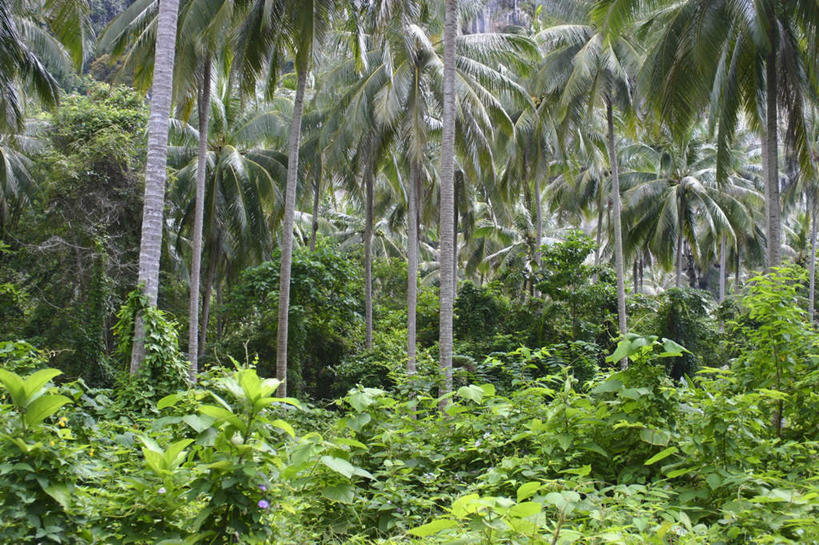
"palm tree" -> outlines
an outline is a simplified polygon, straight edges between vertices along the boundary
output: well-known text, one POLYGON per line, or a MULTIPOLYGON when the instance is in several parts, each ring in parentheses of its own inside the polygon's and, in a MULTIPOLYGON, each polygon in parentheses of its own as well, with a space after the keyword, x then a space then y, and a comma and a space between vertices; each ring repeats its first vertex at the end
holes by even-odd
POLYGON ((454 265, 455 235, 454 229, 455 213, 454 175, 455 165, 455 114, 456 41, 458 22, 458 0, 446 0, 445 9, 443 71, 443 98, 440 185, 440 221, 439 225, 440 241, 440 287, 439 366, 444 378, 439 390, 439 397, 448 394, 452 388, 453 313, 455 284, 454 265))
MULTIPOLYGON (((806 75, 819 47, 816 39, 819 11, 812 0, 777 1, 773 0, 691 0, 680 2, 663 1, 653 2, 658 11, 648 17, 647 33, 657 35, 641 75, 645 94, 659 115, 673 127, 689 127, 707 105, 711 105, 710 120, 717 128, 717 142, 720 153, 718 171, 720 180, 726 176, 726 154, 744 113, 759 136, 763 153, 766 195, 767 267, 777 266, 781 259, 781 216, 778 133, 781 128, 779 110, 785 113, 787 143, 805 171, 812 170, 805 129, 803 97, 810 92, 806 75)), ((598 9, 613 35, 622 30, 641 10, 642 0, 598 0, 598 9)))
POLYGON ((310 70, 315 42, 320 40, 329 16, 333 8, 334 0, 303 0, 290 7, 290 13, 293 17, 295 65, 296 73, 296 94, 293 104, 293 117, 290 126, 287 161, 287 183, 284 200, 284 221, 282 228, 281 248, 282 252, 281 271, 279 278, 279 308, 276 344, 276 377, 282 382, 277 392, 280 397, 287 396, 287 331, 290 306, 290 272, 293 256, 293 226, 296 210, 296 183, 299 167, 299 145, 301 138, 301 119, 304 108, 304 96, 307 85, 307 75, 310 70))
MULTIPOLYGON (((703 143, 701 135, 694 130, 679 138, 668 135, 654 146, 640 144, 627 151, 630 158, 625 176, 629 189, 623 194, 626 205, 623 222, 630 226, 626 251, 630 254, 639 253, 640 248, 645 247, 660 264, 669 267, 673 262, 675 273, 675 287, 681 287, 684 247, 689 248, 693 259, 710 266, 712 256, 720 255, 722 279, 727 265, 727 244, 729 240, 735 248, 738 239, 737 232, 751 230, 755 220, 753 210, 759 207, 762 201, 751 180, 733 172, 724 183, 717 183, 716 166, 717 147, 703 143)), ((720 283, 724 296, 724 279, 720 283)))
POLYGON ((541 31, 539 37, 547 54, 541 76, 547 83, 547 94, 559 94, 564 120, 584 119, 597 103, 602 103, 605 114, 609 167, 611 176, 612 230, 614 237, 615 268, 617 281, 619 330, 623 336, 627 331, 624 262, 622 236, 619 169, 616 142, 614 108, 617 104, 626 114, 631 109, 633 80, 641 61, 639 49, 633 40, 623 35, 613 38, 608 36, 602 23, 593 17, 596 2, 589 0, 578 0, 564 5, 554 12, 566 22, 541 31))
MULTIPOLYGON (((176 232, 195 237, 197 196, 200 186, 200 173, 204 174, 203 253, 207 258, 203 278, 201 332, 198 356, 203 353, 206 343, 211 294, 214 284, 219 285, 222 280, 216 276, 219 271, 238 271, 245 267, 257 264, 272 250, 273 242, 269 229, 282 215, 281 187, 286 179, 286 156, 274 149, 285 144, 293 104, 283 96, 257 107, 249 107, 233 96, 227 80, 219 80, 210 107, 209 130, 204 134, 182 120, 173 120, 171 128, 172 145, 169 151, 169 163, 179 169, 170 200, 177 208, 174 215, 176 232), (205 150, 205 168, 200 170, 203 146, 205 150)), ((181 236, 177 238, 179 244, 185 239, 181 236)), ((190 251, 197 251, 193 243, 190 251)))
MULTIPOLYGON (((138 282, 150 305, 155 306, 157 301, 162 240, 167 156, 168 130, 173 88, 173 73, 179 0, 164 0, 160 3, 157 21, 154 59, 156 67, 153 73, 153 83, 151 89, 151 110, 148 128, 148 145, 139 264, 138 282)), ((142 321, 136 320, 130 370, 133 375, 138 371, 145 354, 142 321)))
MULTIPOLYGON (((361 142, 361 128, 375 126, 383 133, 379 138, 404 148, 403 158, 399 163, 409 171, 409 176, 400 176, 405 182, 404 198, 408 230, 408 318, 408 372, 415 371, 415 316, 418 271, 419 225, 433 208, 420 206, 429 175, 427 166, 430 139, 441 127, 443 62, 440 42, 434 43, 412 13, 393 6, 383 40, 374 42, 377 49, 368 51, 366 69, 362 74, 353 60, 343 63, 326 78, 325 85, 329 87, 343 86, 349 90, 340 102, 339 114, 344 119, 333 136, 336 141, 361 142)), ((517 103, 528 101, 527 93, 509 76, 496 68, 503 65, 514 69, 522 68, 535 53, 532 42, 524 37, 500 34, 460 35, 456 40, 457 113, 454 149, 461 161, 460 169, 477 179, 476 171, 494 177, 491 142, 496 131, 514 132, 513 125, 499 97, 507 97, 517 103)))
POLYGON ((26 91, 30 91, 46 107, 54 107, 59 99, 59 91, 55 76, 66 76, 74 69, 80 69, 87 53, 90 40, 90 25, 87 15, 88 5, 85 0, 24 0, 0 3, 0 129, 4 132, 15 132, 23 129, 26 91))

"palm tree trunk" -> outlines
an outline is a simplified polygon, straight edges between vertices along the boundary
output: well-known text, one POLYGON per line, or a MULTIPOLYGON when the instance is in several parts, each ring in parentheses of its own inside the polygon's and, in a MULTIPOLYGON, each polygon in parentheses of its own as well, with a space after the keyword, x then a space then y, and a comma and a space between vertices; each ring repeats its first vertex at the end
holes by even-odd
MULTIPOLYGON (((179 0, 162 0, 159 5, 156 32, 155 58, 151 97, 151 110, 148 128, 148 139, 145 184, 139 262, 138 282, 150 305, 155 306, 157 302, 160 260, 162 247, 163 223, 167 157, 168 130, 173 88, 173 73, 179 0)), ((135 327, 130 366, 131 375, 137 372, 145 356, 143 322, 138 317, 135 327)))
POLYGON ((215 249, 211 251, 205 276, 205 283, 202 292, 202 313, 200 329, 201 331, 201 337, 198 348, 198 356, 201 357, 204 353, 207 343, 207 336, 211 304, 211 294, 216 272, 217 265, 218 251, 215 249))
MULTIPOLYGON (((221 313, 217 316, 216 337, 216 341, 219 342, 223 339, 223 318, 221 313)), ((223 282, 216 283, 216 299, 217 307, 221 307, 223 300, 223 282)), ((204 342, 206 335, 203 335, 203 342, 204 342)))
POLYGON ((638 261, 636 257, 633 263, 632 277, 633 283, 633 293, 635 294, 639 293, 638 274, 638 261))
POLYGON ((809 263, 810 284, 809 287, 809 322, 813 325, 815 310, 815 282, 816 260, 817 233, 816 216, 816 197, 814 195, 807 198, 811 208, 809 214, 811 225, 811 251, 809 263))
MULTIPOLYGON (((452 264, 454 241, 454 168, 455 116, 455 41, 457 33, 458 15, 458 0, 446 0, 445 8, 444 45, 443 105, 440 186, 440 275, 440 312, 439 365, 442 376, 442 382, 439 389, 439 396, 443 396, 452 391, 453 310, 454 303, 453 276, 454 269, 452 264)), ((447 404, 443 402, 442 408, 447 404)))
MULTIPOLYGON (((610 98, 606 98, 606 108, 608 135, 608 149, 612 178, 611 196, 613 204, 613 212, 612 225, 615 242, 615 262, 617 289, 619 330, 622 336, 627 333, 627 323, 625 293, 624 266, 621 223, 621 208, 618 165, 616 152, 613 116, 613 110, 610 98)), ((628 363, 625 358, 621 363, 621 367, 626 367, 628 363)))
POLYGON ((279 289, 278 314, 276 374, 281 383, 277 391, 278 397, 287 397, 287 363, 289 304, 295 207, 302 116, 307 75, 307 66, 298 71, 296 95, 294 100, 293 115, 290 128, 289 140, 287 180, 285 198, 285 210, 281 244, 281 267, 279 289))
POLYGON ((365 345, 367 349, 372 349, 373 333, 373 305, 372 282, 372 262, 373 214, 373 175, 372 170, 368 164, 364 170, 364 180, 366 197, 366 215, 364 233, 365 305, 366 336, 365 345))
POLYGON ((720 266, 719 289, 719 301, 720 303, 724 301, 726 293, 727 259, 727 235, 723 234, 721 241, 720 254, 720 266))
POLYGON ((458 244, 459 222, 459 203, 464 187, 463 171, 458 171, 455 176, 454 180, 454 233, 453 256, 453 300, 457 300, 458 290, 458 264, 459 251, 458 244))
POLYGON ((310 247, 311 251, 315 251, 316 245, 318 225, 318 215, 320 195, 320 181, 318 176, 314 182, 314 195, 312 213, 312 227, 310 247))
POLYGON ((681 285, 682 265, 682 234, 680 230, 677 237, 675 255, 675 287, 680 289, 681 285))
POLYGON ((198 108, 199 143, 196 178, 196 188, 190 280, 188 354, 190 363, 189 378, 191 382, 195 382, 198 371, 199 308, 200 292, 200 277, 204 212, 208 151, 208 125, 209 121, 211 74, 211 57, 206 53, 203 60, 201 88, 199 89, 198 108))
POLYGON ((780 266, 781 254, 781 224, 780 193, 778 175, 778 144, 777 127, 778 123, 777 106, 777 94, 778 90, 776 54, 777 29, 776 18, 771 13, 769 36, 771 43, 771 51, 767 54, 766 67, 767 101, 766 112, 766 127, 764 137, 766 141, 765 152, 766 181, 768 202, 767 207, 767 255, 769 268, 780 266))
POLYGON ((599 266, 601 257, 602 236, 603 232, 602 228, 605 205, 604 204, 604 193, 602 183, 599 188, 598 218, 596 229, 596 243, 597 245, 595 251, 595 266, 599 266))
POLYGON ((540 272, 542 263, 542 256, 541 247, 543 243, 543 223, 542 204, 541 189, 539 177, 535 176, 535 196, 536 218, 536 246, 535 259, 538 272, 540 272))
POLYGON ((407 287, 407 368, 408 374, 413 375, 416 371, 416 319, 417 297, 418 253, 418 221, 416 192, 418 187, 418 179, 420 175, 417 159, 413 158, 410 161, 410 176, 408 192, 407 233, 408 282, 407 287))
POLYGON ((733 293, 738 293, 740 286, 740 249, 738 243, 736 248, 735 265, 735 280, 733 288, 733 293))

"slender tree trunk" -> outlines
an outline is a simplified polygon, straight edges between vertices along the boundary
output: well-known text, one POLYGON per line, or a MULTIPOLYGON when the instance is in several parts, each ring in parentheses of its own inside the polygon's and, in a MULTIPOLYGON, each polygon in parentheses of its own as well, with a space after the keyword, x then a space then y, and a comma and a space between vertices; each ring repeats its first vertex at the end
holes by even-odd
POLYGON ((217 258, 218 252, 214 250, 210 255, 206 273, 202 296, 203 300, 202 308, 201 327, 201 337, 198 348, 198 356, 201 357, 204 353, 207 343, 207 336, 211 304, 211 295, 214 282, 217 264, 217 258))
MULTIPOLYGON (((453 282, 453 259, 454 234, 453 230, 454 202, 455 84, 455 64, 456 60, 455 43, 457 34, 458 12, 458 0, 446 0, 444 35, 443 113, 442 118, 441 166, 440 179, 440 270, 441 274, 440 289, 440 319, 439 364, 442 377, 442 383, 439 390, 439 396, 443 396, 452 391, 453 310, 454 303, 453 282)), ((443 401, 442 408, 447 404, 443 401)))
MULTIPOLYGON (((612 225, 615 242, 615 262, 617 289, 619 330, 622 336, 627 333, 627 324, 624 275, 624 265, 621 222, 621 208, 618 163, 616 152, 613 116, 613 110, 610 98, 606 99, 606 109, 608 133, 608 149, 612 178, 612 184, 611 197, 613 205, 613 212, 612 225)), ((621 362, 621 366, 625 368, 628 363, 626 358, 621 362)))
POLYGON ((635 294, 639 293, 638 274, 638 261, 636 257, 633 263, 632 277, 633 283, 633 293, 635 294))
POLYGON ((643 284, 644 274, 644 257, 642 256, 640 257, 639 266, 639 284, 640 292, 642 293, 644 288, 643 284))
POLYGON ((208 126, 209 120, 211 76, 211 62, 210 55, 206 53, 203 59, 202 76, 201 86, 199 90, 198 105, 199 142, 196 178, 196 189, 190 281, 189 306, 189 319, 188 354, 190 363, 189 380, 195 383, 198 371, 198 361, 199 349, 198 345, 199 333, 198 329, 199 319, 200 281, 204 212, 208 151, 208 126))
POLYGON ((367 349, 371 349, 373 340, 373 304, 372 281, 372 261, 373 216, 373 173, 371 168, 368 164, 364 170, 365 197, 366 201, 365 205, 366 213, 364 236, 365 302, 365 311, 366 333, 365 345, 367 349))
POLYGON ((733 289, 734 294, 739 292, 740 286, 740 268, 741 264, 740 259, 740 251, 738 243, 736 247, 735 268, 735 281, 733 289))
MULTIPOLYGON (((223 318, 221 312, 217 317, 217 323, 216 338, 217 342, 221 341, 223 337, 223 318)), ((216 283, 216 299, 217 307, 221 307, 223 300, 223 282, 216 283)), ((203 336, 203 343, 206 337, 203 336)))
POLYGON ((681 285, 682 265, 682 233, 680 232, 677 237, 675 255, 675 287, 680 289, 681 285))
POLYGON ((768 246, 767 251, 768 265, 769 269, 780 265, 781 255, 781 223, 780 194, 778 174, 778 133, 777 96, 778 88, 776 55, 777 27, 775 15, 771 14, 769 37, 772 45, 766 61, 766 75, 767 95, 765 140, 766 139, 765 160, 767 194, 769 201, 767 205, 767 240, 768 246))
POLYGON ((720 303, 724 301, 726 293, 727 261, 727 235, 723 234, 721 241, 720 254, 720 266, 719 289, 719 301, 720 303))
MULTIPOLYGON (((156 32, 155 57, 151 97, 151 110, 148 128, 148 139, 145 184, 139 262, 138 282, 150 305, 155 306, 157 301, 162 240, 167 157, 168 130, 173 88, 173 73, 179 0, 162 0, 159 4, 156 32)), ((131 375, 137 372, 145 356, 144 339, 144 327, 140 317, 136 319, 130 366, 131 375)))
POLYGON ((320 197, 320 181, 318 177, 314 183, 314 194, 312 214, 312 230, 310 247, 311 251, 315 251, 317 238, 319 205, 320 197))
POLYGON ((285 210, 281 244, 281 265, 278 308, 277 350, 276 371, 277 377, 281 382, 277 392, 278 397, 285 397, 287 393, 287 374, 288 362, 287 358, 288 342, 289 304, 295 207, 297 179, 299 160, 299 149, 304 98, 308 68, 305 66, 297 73, 297 86, 289 137, 289 143, 287 179, 285 199, 285 210))
POLYGON ((412 158, 410 162, 410 176, 408 192, 407 233, 408 282, 407 287, 407 353, 408 357, 407 366, 408 374, 412 375, 416 373, 416 318, 417 296, 418 260, 418 224, 417 201, 416 193, 418 188, 418 178, 421 176, 417 159, 412 158))
POLYGON ((809 262, 810 285, 809 286, 809 320, 812 325, 814 321, 815 307, 815 282, 816 260, 817 233, 816 216, 816 198, 814 194, 807 199, 810 204, 810 209, 809 214, 811 226, 811 252, 809 262))
POLYGON ((537 267, 539 273, 542 265, 542 252, 541 248, 543 243, 543 225, 542 202, 540 181, 538 176, 535 176, 535 196, 536 218, 536 245, 535 260, 537 267))
POLYGON ((454 193, 454 211, 453 216, 454 222, 453 267, 453 301, 457 300, 458 288, 458 243, 459 221, 459 196, 463 182, 463 178, 462 175, 455 178, 454 193))

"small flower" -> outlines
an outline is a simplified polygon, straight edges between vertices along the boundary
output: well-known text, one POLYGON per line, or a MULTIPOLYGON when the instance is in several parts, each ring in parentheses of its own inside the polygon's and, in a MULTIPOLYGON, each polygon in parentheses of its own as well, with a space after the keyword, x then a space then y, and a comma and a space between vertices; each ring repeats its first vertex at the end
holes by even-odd
POLYGON ((58 420, 58 425, 61 427, 65 427, 67 423, 67 418, 64 416, 58 420))
POLYGON ((483 434, 483 437, 484 439, 488 439, 491 435, 492 434, 488 431, 487 431, 483 434))
POLYGON ((258 486, 259 490, 263 492, 267 491, 267 486, 264 484, 259 484, 258 486))
POLYGON ((459 447, 459 452, 465 452, 465 448, 463 447, 459 447))
POLYGON ((89 451, 89 456, 93 457, 95 452, 95 449, 93 448, 92 447, 89 451))
POLYGON ((161 495, 166 493, 166 489, 164 487, 160 487, 157 491, 157 493, 161 495))
POLYGON ((53 446, 51 447, 55 446, 55 441, 51 440, 50 442, 50 446, 53 446))
POLYGON ((258 504, 257 504, 260 509, 268 509, 270 505, 268 501, 263 499, 258 501, 258 504))

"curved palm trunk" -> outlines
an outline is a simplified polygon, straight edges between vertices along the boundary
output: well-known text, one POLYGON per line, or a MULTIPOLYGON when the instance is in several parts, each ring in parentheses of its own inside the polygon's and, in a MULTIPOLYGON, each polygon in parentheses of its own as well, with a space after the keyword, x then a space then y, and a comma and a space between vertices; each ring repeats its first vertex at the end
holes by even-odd
MULTIPOLYGON (((777 108, 777 77, 776 46, 772 45, 766 61, 766 83, 767 87, 766 126, 764 137, 766 141, 765 152, 766 181, 768 202, 767 203, 767 250, 768 268, 779 267, 781 259, 781 224, 780 193, 778 175, 778 146, 777 127, 778 123, 777 108)), ((771 22, 769 36, 772 44, 776 43, 777 34, 775 17, 771 16, 771 22)))
POLYGON ((200 293, 200 278, 203 226, 208 147, 208 128, 210 101, 211 71, 210 56, 206 54, 203 61, 201 86, 199 90, 198 105, 199 144, 197 165, 195 206, 192 249, 192 257, 190 279, 188 355, 190 363, 189 378, 194 383, 198 372, 199 309, 200 293))
POLYGON ((281 383, 277 391, 278 397, 285 397, 287 393, 287 356, 289 304, 295 208, 297 178, 299 159, 299 147, 301 132, 301 125, 307 74, 307 68, 305 67, 297 74, 297 86, 289 137, 288 164, 285 200, 285 210, 281 246, 281 264, 279 290, 278 315, 276 374, 281 383))
MULTIPOLYGON (((155 58, 151 97, 151 110, 148 128, 148 141, 138 280, 150 305, 155 306, 157 302, 160 260, 162 247, 163 221, 167 156, 168 129, 172 98, 173 73, 179 0, 162 0, 159 4, 156 33, 155 58)), ((135 324, 134 339, 129 370, 133 374, 137 372, 145 356, 143 321, 138 318, 135 324)))
POLYGON ((720 254, 720 266, 719 289, 719 301, 720 303, 724 301, 726 293, 727 259, 727 235, 723 234, 721 241, 720 254))
MULTIPOLYGON (((440 188, 440 275, 440 308, 439 365, 442 376, 442 382, 439 389, 439 396, 443 396, 452 391, 453 310, 454 302, 453 254, 454 243, 454 168, 455 116, 455 43, 458 19, 458 0, 446 0, 446 6, 444 32, 444 55, 443 100, 440 188)), ((442 401, 442 408, 448 403, 442 401)))
MULTIPOLYGON (((606 98, 606 110, 608 134, 607 142, 612 176, 612 185, 611 196, 613 204, 612 210, 613 214, 612 223, 615 246, 615 261, 618 307, 618 322, 621 335, 625 335, 627 331, 627 323, 625 293, 624 264, 621 223, 621 202, 620 198, 618 162, 616 154, 613 115, 611 100, 606 98)), ((624 369, 628 363, 625 359, 620 363, 624 369)))
POLYGON ((370 166, 366 166, 364 172, 366 218, 365 222, 364 237, 365 303, 365 311, 366 333, 365 345, 367 349, 371 349, 373 340, 373 304, 372 281, 372 261, 373 215, 373 174, 370 166))
POLYGON ((408 282, 407 287, 407 370, 409 375, 416 374, 416 323, 417 301, 418 247, 418 236, 417 191, 420 174, 418 162, 413 158, 410 162, 410 176, 408 192, 407 235, 408 282))

